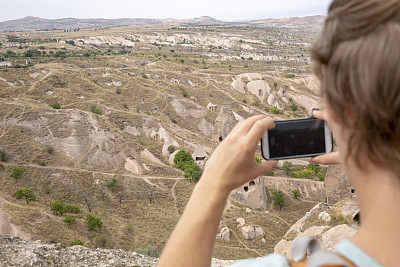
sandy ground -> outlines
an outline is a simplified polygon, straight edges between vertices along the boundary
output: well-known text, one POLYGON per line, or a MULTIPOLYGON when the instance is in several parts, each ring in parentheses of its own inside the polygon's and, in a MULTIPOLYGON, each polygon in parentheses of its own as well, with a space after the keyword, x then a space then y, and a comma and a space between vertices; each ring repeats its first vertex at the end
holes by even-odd
POLYGON ((3 203, 7 202, 4 198, 0 196, 0 235, 7 236, 15 236, 25 240, 30 240, 30 235, 26 233, 25 233, 17 226, 11 223, 11 217, 9 214, 2 210, 3 203))

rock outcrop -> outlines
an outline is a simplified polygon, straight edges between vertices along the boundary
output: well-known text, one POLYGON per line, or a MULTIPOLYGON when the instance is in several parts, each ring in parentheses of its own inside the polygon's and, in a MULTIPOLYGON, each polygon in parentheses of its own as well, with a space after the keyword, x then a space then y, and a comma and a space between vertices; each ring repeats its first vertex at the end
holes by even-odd
MULTIPOLYGON (((40 241, 25 241, 16 237, 0 236, 0 266, 89 266, 156 266, 158 259, 132 252, 122 250, 108 249, 91 249, 83 246, 63 247, 59 244, 46 244, 40 241)), ((212 267, 218 267, 229 266, 236 261, 228 261, 212 259, 212 267)))
POLYGON ((266 194, 265 189, 264 179, 258 178, 252 181, 247 184, 232 191, 230 195, 230 199, 240 204, 251 208, 255 208, 266 209, 267 199, 268 199, 266 194))
POLYGON ((256 80, 258 81, 253 81, 248 83, 247 86, 249 92, 257 97, 262 101, 266 98, 271 94, 271 89, 267 82, 263 80, 256 80))
POLYGON ((262 228, 258 226, 253 226, 249 225, 248 226, 244 226, 241 230, 243 235, 245 239, 250 240, 256 239, 258 238, 262 238, 265 236, 265 232, 262 228))

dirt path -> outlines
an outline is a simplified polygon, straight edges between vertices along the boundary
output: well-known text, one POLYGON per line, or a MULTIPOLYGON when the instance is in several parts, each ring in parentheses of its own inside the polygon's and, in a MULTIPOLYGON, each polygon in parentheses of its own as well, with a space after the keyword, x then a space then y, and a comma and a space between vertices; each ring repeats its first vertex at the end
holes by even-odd
POLYGON ((177 184, 179 181, 178 179, 174 184, 172 188, 171 189, 171 193, 173 197, 174 201, 174 206, 178 216, 180 216, 179 210, 178 210, 176 201, 175 188, 177 184))
POLYGON ((7 236, 16 236, 21 238, 22 239, 26 240, 30 240, 30 235, 26 233, 25 233, 17 226, 10 222, 11 218, 9 214, 2 210, 3 204, 7 202, 4 198, 0 196, 0 235, 7 236))
POLYGON ((18 96, 18 98, 32 90, 36 87, 36 85, 54 73, 54 70, 50 69, 48 73, 46 74, 41 78, 33 84, 32 85, 28 90, 22 93, 18 96))

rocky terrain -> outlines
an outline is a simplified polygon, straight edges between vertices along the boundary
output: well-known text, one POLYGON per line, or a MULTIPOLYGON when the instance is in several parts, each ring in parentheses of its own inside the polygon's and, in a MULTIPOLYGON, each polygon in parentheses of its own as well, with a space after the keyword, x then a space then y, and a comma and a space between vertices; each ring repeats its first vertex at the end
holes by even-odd
MULTIPOLYGON (((316 27, 289 27, 276 21, 277 25, 260 27, 227 25, 171 25, 71 31, 58 30, 41 32, 0 33, 0 235, 14 235, 37 243, 13 240, 29 251, 30 244, 36 244, 46 251, 48 242, 55 250, 49 260, 65 253, 99 253, 97 258, 108 259, 108 253, 115 255, 113 260, 134 261, 142 256, 118 250, 143 252, 150 247, 159 254, 183 211, 195 183, 174 167, 174 157, 181 148, 190 153, 194 162, 203 168, 215 147, 225 138, 237 122, 257 114, 265 114, 277 119, 308 117, 313 107, 318 106, 318 81, 313 75, 308 50, 317 33, 316 27), (92 215, 101 220, 101 227, 90 227, 89 219, 92 215), (68 248, 78 241, 86 247, 68 248)), ((282 162, 271 172, 234 191, 226 207, 220 226, 214 257, 218 259, 235 260, 272 253, 279 242, 302 234, 307 228, 290 228, 318 203, 342 199, 334 196, 336 188, 325 187, 325 174, 333 176, 339 171, 330 171, 321 166, 309 166, 306 158, 282 162), (285 205, 275 205, 274 194, 281 193, 285 205)), ((330 224, 322 221, 327 215, 309 218, 314 226, 325 226, 317 231, 321 236, 330 224)), ((13 250, 12 240, 6 238, 2 240, 13 250)), ((338 221, 353 226, 352 218, 338 221)), ((333 212, 327 206, 317 212, 333 212)), ((348 184, 341 189, 349 194, 348 184)), ((258 150, 255 157, 262 158, 258 150)))

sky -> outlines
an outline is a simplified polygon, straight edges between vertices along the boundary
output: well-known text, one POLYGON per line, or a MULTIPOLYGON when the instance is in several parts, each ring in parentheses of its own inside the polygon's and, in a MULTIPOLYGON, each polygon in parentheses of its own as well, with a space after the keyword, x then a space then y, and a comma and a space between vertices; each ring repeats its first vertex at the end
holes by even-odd
POLYGON ((179 19, 192 18, 202 16, 210 16, 217 19, 225 21, 233 21, 248 20, 291 17, 295 16, 326 15, 330 0, 215 0, 103 0, 0 0, 0 22, 30 16, 52 19, 72 17, 77 18, 171 18, 179 19))

